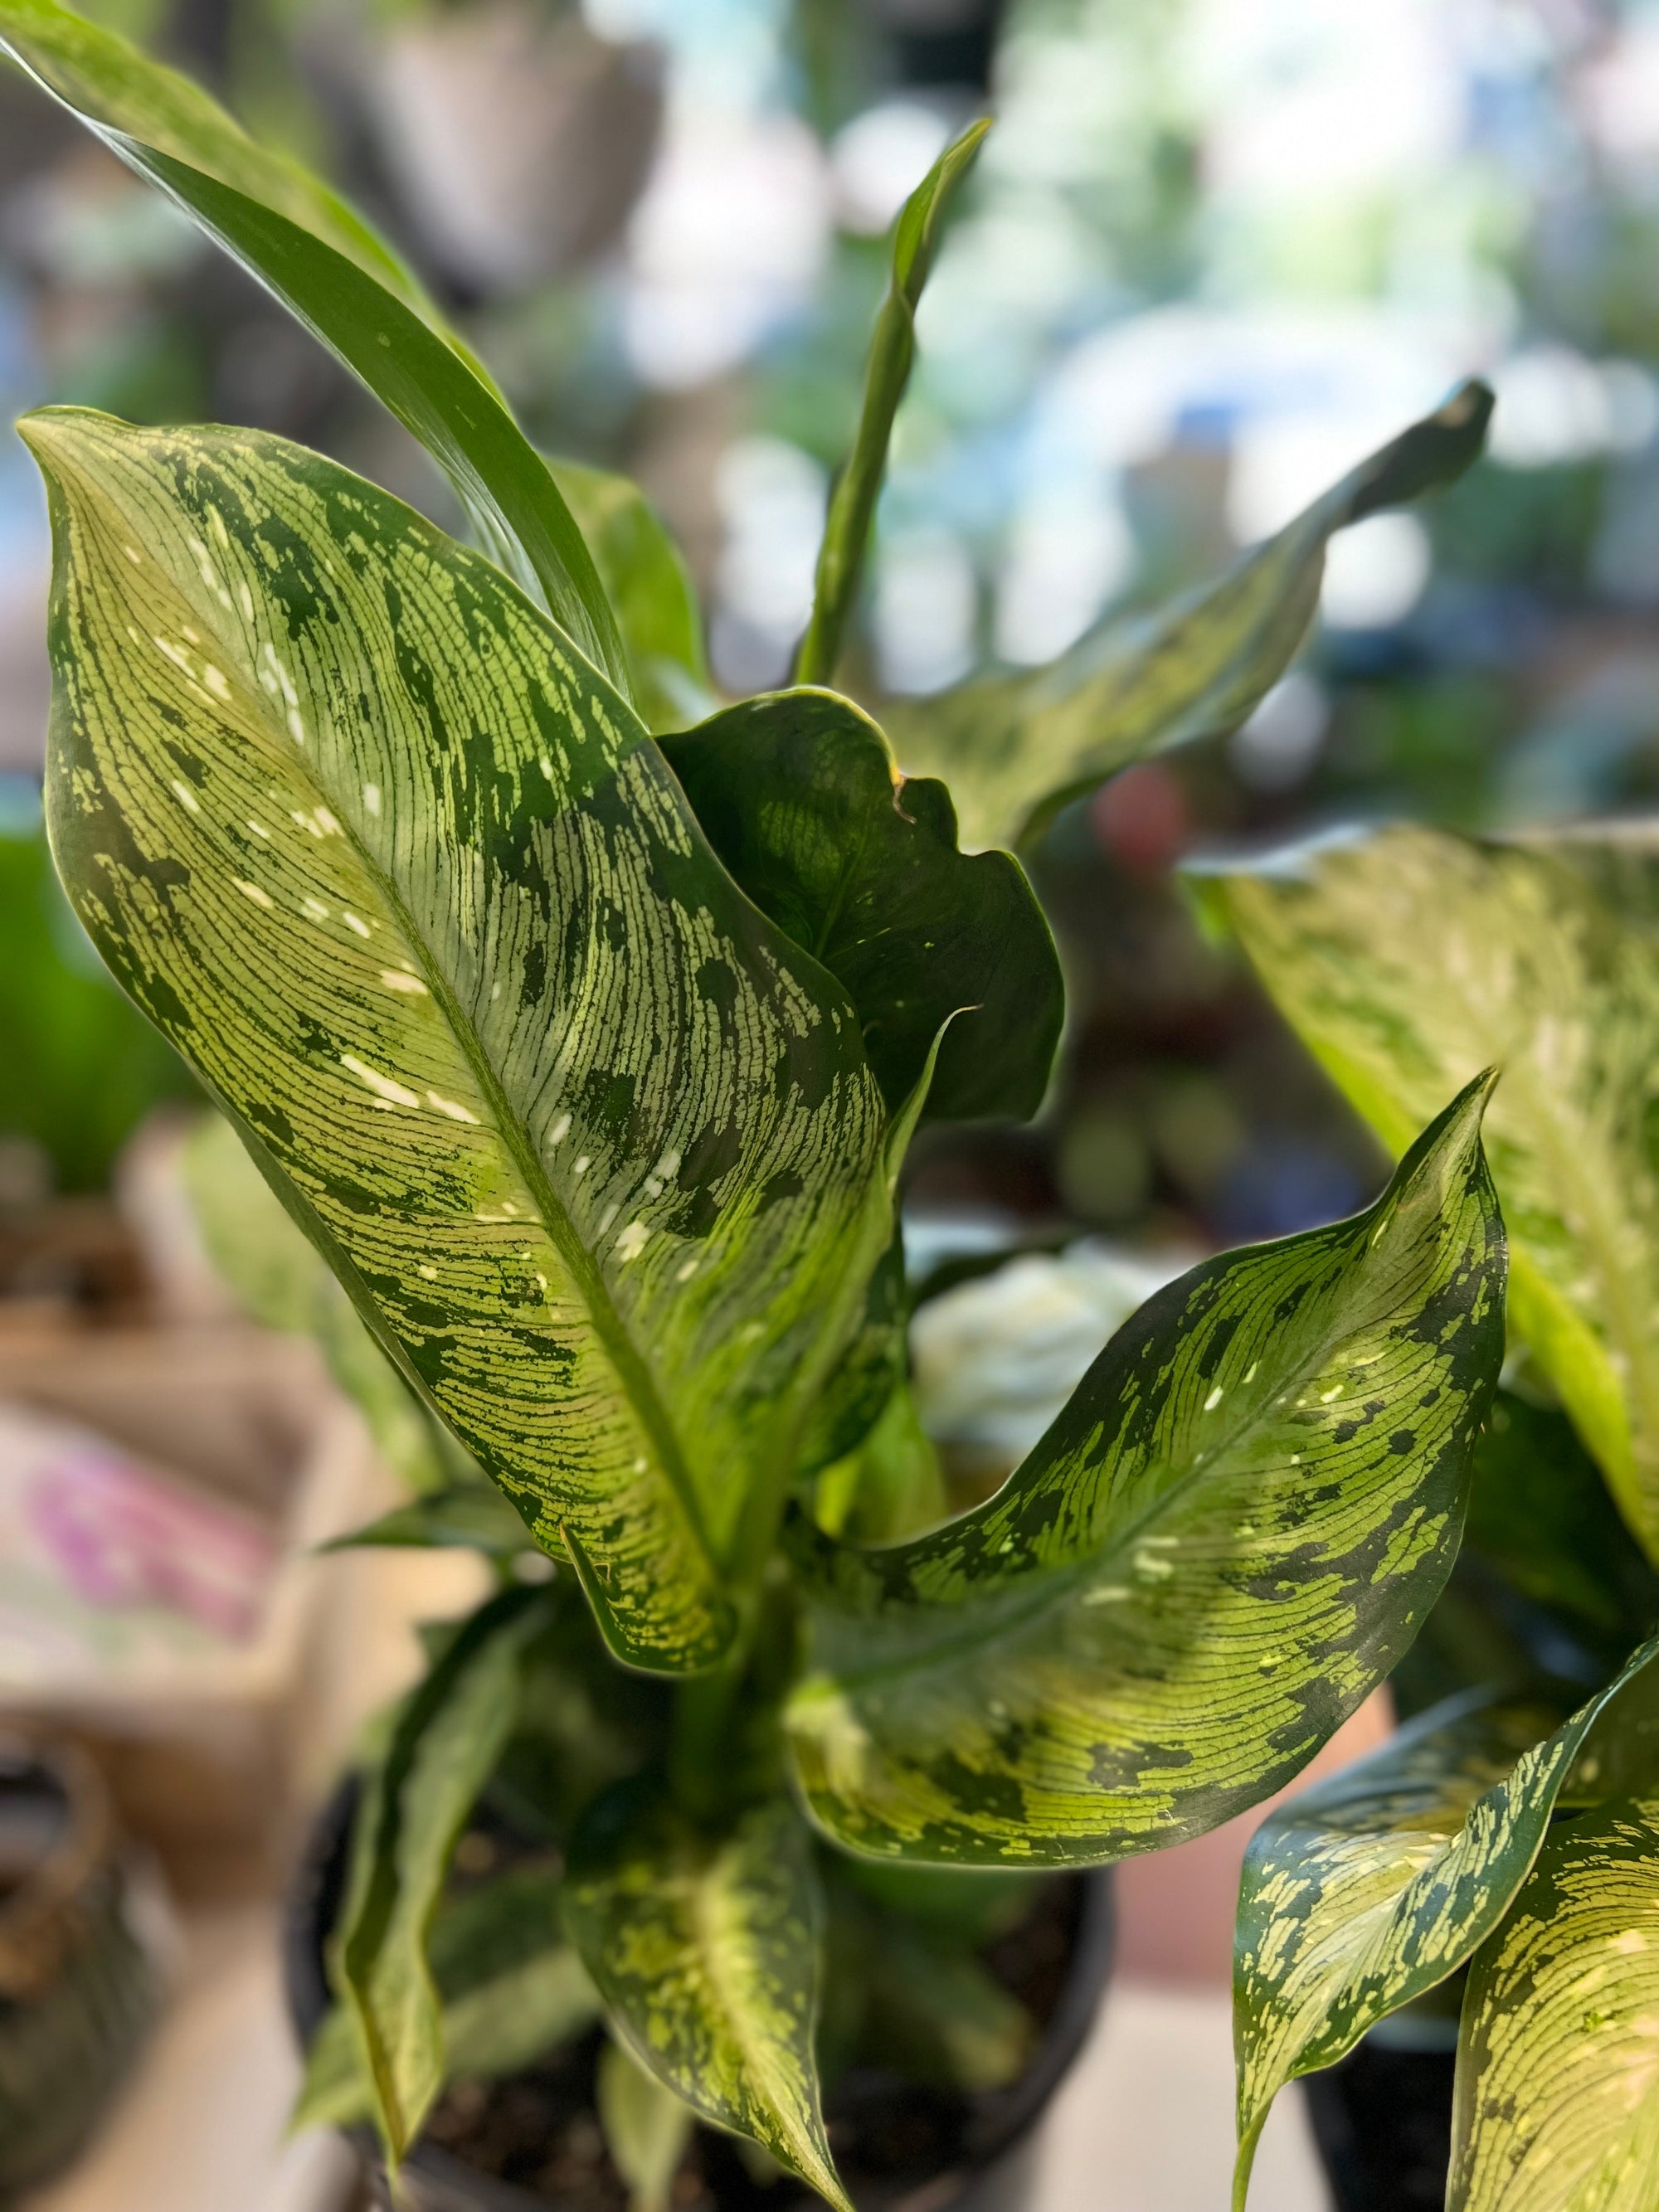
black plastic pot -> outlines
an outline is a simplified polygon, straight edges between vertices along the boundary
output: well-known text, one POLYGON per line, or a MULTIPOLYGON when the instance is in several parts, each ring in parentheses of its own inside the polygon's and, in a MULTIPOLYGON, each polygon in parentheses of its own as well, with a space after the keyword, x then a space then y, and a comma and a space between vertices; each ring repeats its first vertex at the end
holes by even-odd
MULTIPOLYGON (((1076 1876, 1072 1960, 1061 1994, 1025 2074, 1005 2091, 969 2096, 907 2088, 888 2075, 853 2073, 826 2100, 826 2118, 833 2148, 860 2212, 961 2212, 1001 2202, 997 2185, 1077 2057, 1092 2023, 1109 1973, 1114 1945, 1113 1897, 1108 1872, 1076 1876), (949 2142, 948 2154, 929 2156, 929 2148, 949 2142)), ((284 1940, 284 1972, 290 2014, 302 2046, 309 2043, 329 2006, 324 1948, 342 1902, 356 1784, 347 1783, 320 1816, 290 1893, 284 1940)), ((548 2212, 549 2198, 479 2172, 435 2143, 422 2142, 414 2149, 403 2174, 404 2212, 548 2212)), ((820 2199, 788 2179, 762 2185, 750 2175, 730 2138, 703 2130, 698 2140, 705 2179, 721 2212, 822 2212, 820 2199)), ((366 2130, 350 2135, 385 2203, 389 2203, 372 2139, 366 2130)), ((567 2056, 566 2068, 590 2075, 599 2039, 594 2035, 567 2056)))
POLYGON ((1306 2077, 1303 2083, 1315 2139, 1332 2189, 1335 2212, 1442 2212, 1445 2197, 1451 2132, 1455 2048, 1392 2048, 1371 2037, 1334 2066, 1306 2077))

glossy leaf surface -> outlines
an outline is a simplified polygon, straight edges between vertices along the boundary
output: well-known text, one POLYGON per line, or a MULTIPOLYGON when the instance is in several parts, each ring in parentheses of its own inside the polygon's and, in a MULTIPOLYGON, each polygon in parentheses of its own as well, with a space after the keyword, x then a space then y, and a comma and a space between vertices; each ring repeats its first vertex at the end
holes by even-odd
POLYGON ((1328 538, 1339 529, 1458 477, 1480 453, 1493 400, 1486 387, 1472 382, 1366 461, 1224 574, 1166 611, 1141 619, 1108 621, 1050 668, 1029 675, 991 676, 939 698, 891 706, 885 711, 899 759, 907 770, 944 776, 955 796, 964 842, 970 846, 1035 843, 1061 807, 1132 762, 1197 738, 1225 734, 1243 723, 1292 660, 1316 608, 1328 538))
POLYGON ((1242 2208, 1252 2153, 1273 2098, 1288 2080, 1334 2063, 1374 2025, 1451 1975, 1498 1927, 1538 1852, 1560 1794, 1595 1724, 1648 1667, 1659 1646, 1650 1644, 1634 1656, 1620 1676, 1551 1734, 1549 1713, 1520 1705, 1474 1707, 1468 1697, 1423 1717, 1377 1753, 1275 1808, 1252 1840, 1244 1862, 1236 1946, 1234 2015, 1241 2148, 1235 2201, 1242 2208))
POLYGON ((855 1325, 866 1277, 890 1239, 892 1172, 881 1101, 840 987, 752 908, 719 866, 641 726, 501 574, 384 495, 322 460, 258 434, 137 431, 88 413, 50 413, 26 426, 49 476, 57 548, 52 641, 56 689, 47 805, 58 863, 80 915, 113 971, 234 1114, 265 1173, 402 1366, 537 1528, 571 1553, 615 1649, 641 1665, 680 1671, 714 1658, 730 1629, 723 1571, 781 1508, 813 1390, 855 1325))
POLYGON ((553 456, 547 465, 590 550, 615 616, 629 671, 633 699, 653 732, 681 730, 702 719, 714 708, 699 608, 684 562, 663 522, 635 483, 621 476, 553 456))
POLYGON ((517 1701, 517 1674, 524 1646, 538 1625, 539 1593, 514 1589, 494 1600, 463 1626, 400 1713, 385 1762, 370 1780, 354 1836, 351 1877, 340 1931, 341 1992, 354 2020, 379 2131, 394 2165, 404 2156, 445 2077, 441 2000, 427 1954, 427 1942, 459 1835, 510 1732, 517 1701))
POLYGON ((1649 2212, 1659 2197, 1659 2100, 1656 2100, 1656 2041, 1659 2037, 1659 1797, 1619 1798, 1553 1828, 1507 1921, 1475 1956, 1466 1995, 1459 2051, 1448 2212, 1649 2212))
POLYGON ((567 1896, 567 1922, 607 2006, 613 2028, 643 2066, 708 2120, 752 2139, 844 2212, 848 2210, 823 2134, 813 2048, 818 2001, 821 1906, 810 1838, 790 1805, 779 1799, 757 1806, 725 1834, 705 1835, 646 1786, 629 1784, 599 1801, 572 1845, 567 1896))
POLYGON ((258 146, 199 88, 52 0, 0 0, 0 46, 127 163, 162 189, 290 309, 429 450, 453 480, 489 544, 522 586, 541 599, 579 647, 626 693, 629 672, 613 617, 586 544, 540 456, 522 435, 487 376, 398 258, 346 205, 296 163, 258 146))
POLYGON ((1473 1442, 1495 1382, 1503 1346, 1504 1235, 1478 1142, 1484 1084, 1473 1086, 1424 1133, 1377 1205, 1352 1220, 1208 1261, 1156 1294, 1113 1338, 1048 1432, 994 1498, 931 1535, 870 1553, 811 1542, 814 1662, 787 1714, 799 1780, 813 1814, 831 1836, 855 1850, 940 1862, 1085 1864, 1176 1842, 1218 1824, 1289 1779, 1395 1663, 1446 1578, 1461 1528, 1473 1442))
POLYGON ((832 491, 817 569, 811 614, 793 672, 796 684, 827 684, 834 676, 845 626, 853 608, 884 470, 895 416, 908 380, 915 354, 915 319, 950 198, 971 167, 990 125, 982 118, 971 125, 951 143, 905 202, 894 228, 890 283, 872 337, 860 415, 850 453, 832 491))
POLYGON ((1487 1129, 1488 1146, 1514 1249, 1510 1314, 1601 1468, 1632 1530, 1659 1561, 1659 1185, 1650 1147, 1650 1117, 1659 1081, 1659 957, 1588 866, 1594 847, 1499 845, 1423 829, 1396 828, 1358 842, 1308 849, 1210 887, 1278 1004, 1341 1088, 1391 1148, 1403 1144, 1425 1103, 1485 1064, 1501 1062, 1505 1073, 1487 1129))
POLYGON ((890 1109, 908 1097, 946 1023, 925 1111, 931 1119, 1033 1115, 1045 1094, 1064 1015, 1064 986, 1051 932, 1019 864, 1005 853, 959 854, 950 793, 939 781, 901 779, 882 732, 853 704, 827 691, 797 690, 748 700, 662 746, 716 852, 756 904, 841 980, 858 1011, 866 1050, 890 1109))

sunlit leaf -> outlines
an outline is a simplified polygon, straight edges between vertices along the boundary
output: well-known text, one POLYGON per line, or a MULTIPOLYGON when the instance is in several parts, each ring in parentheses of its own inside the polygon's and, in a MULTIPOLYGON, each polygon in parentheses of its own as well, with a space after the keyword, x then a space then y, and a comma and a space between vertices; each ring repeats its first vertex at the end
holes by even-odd
POLYGON ((1457 478, 1480 453, 1493 401, 1486 386, 1467 383, 1442 407, 1368 459, 1270 539, 1246 554, 1224 576, 1163 612, 1127 620, 1109 618, 1058 662, 1036 673, 987 677, 939 698, 890 704, 884 712, 902 765, 908 771, 944 776, 953 792, 966 845, 1035 844, 1061 808, 1131 762, 1197 738, 1225 734, 1243 723, 1285 671, 1302 643, 1318 601, 1328 541, 1337 530, 1457 478))
POLYGON ((404 1370, 554 1548, 568 1548, 615 1649, 640 1664, 678 1671, 711 1661, 729 1634, 726 1574, 763 1558, 791 1483, 805 1409, 856 1323, 868 1275, 889 1241, 902 1121, 888 1128, 850 1006, 832 978, 756 912, 719 866, 642 727, 500 573, 360 479, 281 441, 251 433, 135 430, 86 412, 52 411, 25 425, 49 477, 56 545, 49 807, 58 860, 79 912, 112 969, 233 1114, 262 1168, 404 1370))
POLYGON ((1659 1183, 1650 1145, 1653 1102, 1659 1094, 1659 960, 1644 927, 1627 921, 1590 844, 1508 845, 1404 826, 1357 842, 1309 848, 1201 885, 1233 927, 1279 1006, 1347 1096, 1392 1148, 1402 1146, 1426 1103, 1485 1064, 1504 1067, 1486 1139, 1513 1244, 1510 1315, 1596 1459, 1632 1530, 1659 1563, 1659 1183))
POLYGON ((747 701, 663 745, 714 849, 757 904, 842 981, 857 1008, 868 1055, 890 1108, 908 1097, 944 1024, 947 1024, 925 1111, 932 1118, 1032 1115, 1042 1103, 1064 1018, 1064 987, 1051 932, 1019 865, 1007 854, 960 854, 950 794, 939 781, 901 779, 880 729, 852 704, 824 690, 793 690, 747 701))
POLYGON ((1254 2150, 1274 2096, 1288 2080, 1335 2063, 1375 2024, 1450 1976, 1497 1928, 1531 1867, 1576 1759, 1593 1774, 1602 1760, 1584 1748, 1593 1728, 1649 1667, 1659 1644, 1644 1645, 1619 1678, 1549 1735, 1552 1716, 1533 1705, 1474 1705, 1468 1697, 1425 1715, 1375 1755, 1275 1808, 1250 1842, 1243 1875, 1236 1950, 1234 2014, 1240 2149, 1234 2202, 1242 2209, 1254 2150))
POLYGON ((642 2065, 708 2120, 755 2141, 843 2212, 849 2212, 824 2137, 813 2050, 818 1999, 821 1907, 810 1838, 790 1805, 780 1798, 757 1806, 726 1832, 703 1833, 646 1785, 626 1784, 595 1805, 572 1846, 567 1893, 567 1922, 607 2006, 613 2029, 642 2065))
POLYGON ((349 1891, 339 1931, 340 1993, 352 2016, 381 2138, 394 2165, 405 2154, 445 2078, 441 1999, 427 1955, 427 1942, 458 1838, 512 1728, 521 1651, 538 1626, 539 1593, 514 1589, 494 1599, 461 1627, 400 1713, 385 1761, 370 1779, 358 1818, 349 1891))
POLYGON ((547 465, 588 546, 617 621, 638 711, 653 732, 684 729, 714 710, 700 613, 689 576, 673 539, 641 490, 629 478, 554 456, 547 465))
POLYGON ((1620 1797, 1552 1829, 1509 1917, 1475 1956, 1466 1995, 1458 2058, 1448 2212, 1652 2212, 1659 2191, 1659 1796, 1620 1797))
POLYGON ((352 210, 296 162, 258 145, 199 88, 52 0, 0 0, 0 47, 89 127, 115 155, 164 191, 296 314, 427 447, 451 477, 490 547, 524 588, 540 599, 575 644, 627 695, 629 673, 617 626, 589 552, 542 459, 523 437, 483 369, 441 319, 416 280, 352 210))
POLYGON ((811 619, 798 653, 793 679, 799 684, 826 684, 833 678, 847 621, 854 605, 887 459, 894 418, 909 378, 915 351, 915 319, 949 202, 972 165, 990 125, 988 118, 974 122, 948 146, 905 203, 894 228, 890 283, 873 333, 860 409, 852 448, 832 492, 817 564, 811 619))
POLYGON ((1473 1085, 1424 1133, 1379 1203, 1352 1220, 1210 1261, 1153 1296, 1111 1340, 1051 1429, 994 1498, 929 1536, 864 1554, 802 1535, 813 1599, 813 1663, 787 1713, 800 1783, 816 1819, 842 1844, 870 1853, 963 1863, 1087 1863, 1173 1843, 1215 1826, 1288 1781, 1395 1663, 1445 1581, 1460 1534, 1473 1444, 1503 1357, 1504 1242, 1478 1137, 1485 1083, 1473 1085))
POLYGON ((607 2148, 629 2192, 629 2212, 668 2212, 672 2186, 694 2123, 693 2112, 682 2099, 633 2057, 625 2045, 609 2040, 601 2051, 596 2073, 596 2104, 607 2148))

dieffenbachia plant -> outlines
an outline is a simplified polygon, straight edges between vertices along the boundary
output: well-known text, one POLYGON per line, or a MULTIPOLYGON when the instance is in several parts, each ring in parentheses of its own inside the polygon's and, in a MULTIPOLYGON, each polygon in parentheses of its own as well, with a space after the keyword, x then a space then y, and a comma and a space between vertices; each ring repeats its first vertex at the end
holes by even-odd
MULTIPOLYGON (((980 1956, 1041 1869, 1090 1867, 1207 1829, 1288 1781, 1403 1654, 1448 1578, 1503 1348, 1505 1238, 1479 1137, 1490 1077, 1446 1084, 1377 1204, 1351 1222, 1208 1261, 1158 1294, 1105 1348, 1002 1492, 955 1519, 909 1390, 896 1180, 921 1119, 1031 1115, 1043 1097, 1064 1016, 1056 949, 1019 862, 961 848, 952 777, 906 778, 877 723, 821 684, 723 706, 708 699, 695 601, 663 529, 633 487, 536 454, 488 377, 394 255, 321 185, 252 143, 202 94, 48 0, 0 0, 0 36, 17 61, 264 280, 428 447, 466 500, 479 543, 462 545, 374 486, 282 440, 237 429, 140 429, 83 410, 46 409, 21 426, 46 478, 55 538, 47 807, 56 860, 94 943, 223 1111, 191 1167, 210 1240, 266 1320, 315 1331, 418 1492, 365 1540, 471 1542, 501 1565, 496 1595, 443 1638, 364 1780, 333 1964, 341 2007, 313 2049, 307 2112, 373 2118, 395 2166, 454 2069, 491 2074, 603 2014, 611 2039, 593 2094, 637 2206, 665 2201, 691 2113, 743 2136, 839 2206, 820 2074, 867 2052, 978 2089, 1019 2071, 1033 2025, 980 1956), (527 1857, 491 1881, 453 1878, 455 1848, 480 1803, 526 1841, 527 1857)), ((1478 450, 1487 399, 1468 391, 1087 691, 1083 749, 1034 714, 999 787, 1025 819, 1140 751, 1239 720, 1299 643, 1332 528, 1456 472, 1478 450)), ((896 229, 892 290, 832 523, 804 672, 826 679, 851 611, 927 260, 977 125, 921 185, 896 229)))
POLYGON ((1504 1067, 1486 1137, 1511 1239, 1510 1326, 1527 1355, 1480 1446, 1466 1556, 1408 1671, 1455 1694, 1414 1722, 1410 1737, 1275 1813, 1251 1847, 1241 1910, 1236 1986, 1243 2191, 1250 2153, 1272 2095, 1285 2080, 1339 2059, 1368 2028, 1464 1970, 1449 2206, 1456 2212, 1637 2212, 1659 2188, 1651 2092, 1659 1897, 1659 1709, 1650 1644, 1619 1663, 1659 1618, 1659 1193, 1651 1140, 1659 1064, 1659 846, 1640 823, 1495 839, 1408 826, 1327 840, 1196 880, 1200 900, 1237 935, 1290 1021, 1387 1144, 1408 1142, 1413 1102, 1491 1060, 1504 1067))

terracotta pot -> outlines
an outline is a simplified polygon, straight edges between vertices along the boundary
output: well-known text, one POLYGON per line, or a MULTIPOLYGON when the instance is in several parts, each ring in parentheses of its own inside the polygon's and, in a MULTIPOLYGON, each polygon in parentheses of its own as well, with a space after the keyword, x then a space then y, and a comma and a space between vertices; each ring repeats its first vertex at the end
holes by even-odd
MULTIPOLYGON (((860 2212, 1018 2212, 1028 2202, 1022 2177, 1027 2139, 1084 2045, 1109 1978, 1114 1948, 1113 1893, 1109 1873, 1074 1876, 1076 1906, 1073 1951, 1065 1986, 1026 2072, 1005 2091, 951 2098, 899 2085, 890 2076, 853 2075, 825 2100, 830 2139, 860 2212), (896 2174, 861 2170, 857 2151, 902 2133, 924 2141, 928 2125, 955 2141, 955 2154, 922 2172, 913 2163, 896 2174)), ((323 1948, 343 1895, 347 1842, 357 1793, 355 1782, 343 1784, 320 1817, 290 1894, 284 1945, 284 1968, 290 2014, 302 2046, 310 2040, 329 2005, 323 1948)), ((478 2172, 434 2144, 421 2143, 404 2169, 399 2212, 548 2212, 550 2200, 478 2172)), ((791 2180, 761 2185, 750 2179, 730 2138, 706 2130, 700 2136, 706 2179, 720 2212, 822 2212, 821 2200, 791 2180)), ((368 2131, 352 2136, 383 2206, 391 2204, 368 2131)))

